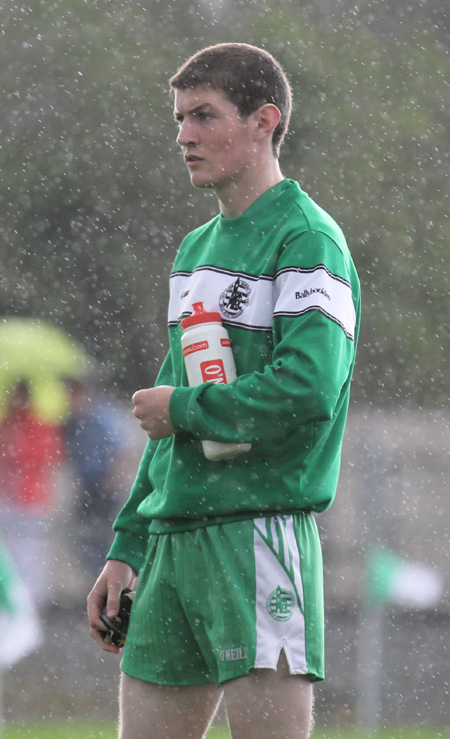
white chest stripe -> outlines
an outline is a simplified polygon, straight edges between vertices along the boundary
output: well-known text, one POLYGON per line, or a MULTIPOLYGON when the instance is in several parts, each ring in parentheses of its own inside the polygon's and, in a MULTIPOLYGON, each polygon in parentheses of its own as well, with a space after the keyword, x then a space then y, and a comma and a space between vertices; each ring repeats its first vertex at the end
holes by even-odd
POLYGON ((354 339, 356 317, 349 283, 333 275, 323 265, 309 271, 292 268, 281 270, 275 277, 265 276, 255 277, 244 273, 230 272, 206 266, 196 269, 193 273, 181 272, 173 273, 170 280, 169 325, 176 325, 182 317, 192 313, 192 303, 202 301, 206 310, 220 312, 225 322, 258 331, 271 331, 274 316, 297 316, 311 310, 318 310, 341 326, 348 337, 354 339))
POLYGON ((171 286, 169 309, 169 325, 175 325, 183 315, 191 314, 193 302, 202 301, 206 310, 220 312, 225 322, 234 323, 255 330, 265 331, 271 330, 273 318, 273 305, 272 279, 265 277, 256 277, 240 273, 224 271, 209 267, 201 267, 190 274, 184 273, 176 273, 171 276, 171 286))

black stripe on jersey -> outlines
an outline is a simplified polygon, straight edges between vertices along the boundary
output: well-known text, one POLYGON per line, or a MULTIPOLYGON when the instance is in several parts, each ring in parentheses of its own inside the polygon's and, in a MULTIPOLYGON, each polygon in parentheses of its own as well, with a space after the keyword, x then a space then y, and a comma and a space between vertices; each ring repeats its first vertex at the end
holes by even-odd
POLYGON ((351 283, 347 280, 333 273, 323 264, 320 264, 312 268, 287 267, 280 270, 275 273, 274 279, 281 275, 286 273, 295 272, 303 274, 308 274, 313 273, 318 270, 322 269, 333 279, 351 288, 351 283))
POLYGON ((255 275, 240 271, 227 270, 211 265, 202 265, 196 268, 192 271, 179 270, 171 273, 170 278, 180 276, 184 276, 188 277, 193 274, 200 271, 210 271, 225 275, 232 277, 241 277, 254 282, 259 280, 274 281, 282 274, 294 272, 294 273, 307 274, 313 273, 318 270, 322 269, 332 278, 351 288, 351 283, 347 280, 332 272, 323 264, 319 264, 311 268, 302 268, 295 266, 282 268, 273 275, 268 275, 264 274, 259 275, 255 275))
MULTIPOLYGON (((266 333, 271 334, 272 330, 272 326, 258 326, 245 323, 237 321, 228 321, 224 318, 221 323, 225 326, 236 327, 241 328, 247 330, 251 332, 262 333, 266 333)), ((169 321, 167 325, 170 327, 177 327, 180 321, 169 321)), ((180 318, 181 321, 184 316, 180 318)))
POLYGON ((326 317, 331 320, 342 328, 346 337, 353 341, 354 341, 354 335, 348 332, 344 324, 340 321, 334 316, 326 311, 320 306, 309 306, 303 310, 296 312, 289 312, 285 311, 281 312, 275 312, 273 317, 297 317, 305 314, 313 310, 321 313, 326 317))
POLYGON ((170 278, 180 276, 188 277, 193 274, 200 271, 209 271, 231 276, 230 278, 240 277, 255 282, 261 279, 268 281, 272 281, 274 278, 270 275, 255 275, 243 272, 223 269, 210 265, 202 265, 196 268, 192 271, 176 271, 171 273, 170 278))

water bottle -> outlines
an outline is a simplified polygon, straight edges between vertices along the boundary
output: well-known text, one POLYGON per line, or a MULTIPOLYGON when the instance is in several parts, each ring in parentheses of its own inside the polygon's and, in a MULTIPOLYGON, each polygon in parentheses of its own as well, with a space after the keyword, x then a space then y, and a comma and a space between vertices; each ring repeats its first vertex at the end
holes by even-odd
MULTIPOLYGON (((180 321, 183 331, 181 342, 188 379, 190 386, 197 386, 205 382, 212 382, 216 384, 227 384, 236 378, 236 369, 230 341, 227 330, 223 327, 220 313, 204 311, 202 302, 193 303, 194 312, 188 317, 180 321)), ((212 461, 218 461, 235 457, 250 450, 252 444, 244 443, 226 443, 204 440, 202 444, 205 457, 212 461)))

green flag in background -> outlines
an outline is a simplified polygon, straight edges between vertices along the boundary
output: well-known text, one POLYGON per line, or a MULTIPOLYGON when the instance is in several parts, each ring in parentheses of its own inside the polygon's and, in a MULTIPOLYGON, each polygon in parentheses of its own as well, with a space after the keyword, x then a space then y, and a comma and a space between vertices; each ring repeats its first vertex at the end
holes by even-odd
POLYGON ((393 552, 382 547, 373 547, 367 558, 366 598, 375 605, 396 604, 407 608, 424 609, 435 607, 441 598, 443 589, 443 583, 441 575, 432 567, 426 564, 406 561, 393 552))

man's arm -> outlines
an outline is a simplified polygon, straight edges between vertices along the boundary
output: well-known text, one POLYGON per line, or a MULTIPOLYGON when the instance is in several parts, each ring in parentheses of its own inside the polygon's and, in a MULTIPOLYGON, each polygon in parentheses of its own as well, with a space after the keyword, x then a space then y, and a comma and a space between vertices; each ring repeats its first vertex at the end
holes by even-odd
POLYGON ((137 474, 131 490, 130 497, 118 515, 113 525, 113 529, 116 535, 107 558, 127 563, 133 568, 135 572, 139 573, 144 563, 148 540, 148 533, 149 521, 138 513, 139 505, 153 492, 148 473, 151 460, 155 451, 156 445, 149 441, 143 454, 137 474))
POLYGON ((299 425, 330 420, 335 412, 343 387, 350 379, 355 352, 354 342, 346 336, 341 328, 318 312, 313 311, 297 319, 284 319, 284 336, 274 353, 274 362, 261 372, 242 376, 229 385, 218 385, 206 383, 195 388, 175 388, 171 386, 161 386, 138 391, 133 397, 135 404, 134 415, 141 420, 141 426, 153 441, 175 434, 177 430, 189 431, 199 438, 230 442, 256 442, 282 436, 299 425))
POLYGON ((350 339, 344 336, 342 329, 317 312, 312 312, 299 319, 285 319, 293 324, 274 354, 274 361, 262 371, 242 375, 228 385, 204 384, 194 388, 176 388, 171 396, 170 417, 172 425, 178 430, 192 433, 196 438, 227 442, 247 442, 255 444, 285 437, 292 430, 303 425, 331 420, 338 408, 344 387, 349 384, 354 356, 354 348, 350 339))

